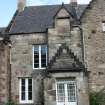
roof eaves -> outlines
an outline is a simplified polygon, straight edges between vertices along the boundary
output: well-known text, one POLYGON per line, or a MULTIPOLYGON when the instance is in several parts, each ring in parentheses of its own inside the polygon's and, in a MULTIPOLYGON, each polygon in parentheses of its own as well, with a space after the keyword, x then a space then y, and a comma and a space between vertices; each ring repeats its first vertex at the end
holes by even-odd
POLYGON ((43 33, 47 33, 47 28, 46 31, 40 32, 29 32, 25 33, 27 32, 23 32, 19 33, 21 32, 17 33, 18 32, 14 33, 8 33, 8 35, 25 35, 30 34, 43 33))

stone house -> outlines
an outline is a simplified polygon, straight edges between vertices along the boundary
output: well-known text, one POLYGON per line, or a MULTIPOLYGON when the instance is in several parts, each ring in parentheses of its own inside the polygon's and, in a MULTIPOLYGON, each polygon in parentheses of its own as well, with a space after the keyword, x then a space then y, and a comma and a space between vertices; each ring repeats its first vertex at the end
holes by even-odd
POLYGON ((18 105, 44 105, 42 104, 49 105, 89 105, 89 90, 99 91, 105 87, 105 53, 104 55, 105 49, 105 32, 105 0, 93 0, 87 5, 77 4, 77 0, 71 0, 69 4, 54 5, 38 6, 34 6, 26 7, 26 0, 18 0, 18 9, 15 13, 8 27, 0 29, 0 90, 0 103, 4 103, 11 99, 18 105))

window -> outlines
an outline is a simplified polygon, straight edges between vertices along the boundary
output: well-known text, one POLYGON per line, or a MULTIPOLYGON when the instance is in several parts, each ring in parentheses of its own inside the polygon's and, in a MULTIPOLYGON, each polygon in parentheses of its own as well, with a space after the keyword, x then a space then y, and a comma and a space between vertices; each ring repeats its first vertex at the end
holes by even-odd
POLYGON ((20 86, 19 93, 20 99, 20 103, 33 103, 32 98, 33 97, 32 92, 33 89, 32 88, 33 83, 32 82, 32 78, 21 78, 20 81, 20 86))
POLYGON ((45 69, 47 65, 47 46, 45 45, 35 45, 33 48, 33 68, 36 69, 45 69))
POLYGON ((71 103, 75 103, 72 105, 75 105, 76 101, 76 85, 75 81, 71 80, 57 80, 56 87, 56 97, 57 105, 62 104, 60 105, 64 105, 64 103, 69 103, 67 104, 71 103))
POLYGON ((103 32, 105 32, 105 20, 104 22, 103 20, 102 25, 103 32))

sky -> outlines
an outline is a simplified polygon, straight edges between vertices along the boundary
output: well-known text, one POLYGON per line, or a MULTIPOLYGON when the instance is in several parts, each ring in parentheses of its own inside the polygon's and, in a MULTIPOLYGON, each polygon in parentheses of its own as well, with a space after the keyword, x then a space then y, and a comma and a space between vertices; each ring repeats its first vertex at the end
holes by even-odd
MULTIPOLYGON (((18 0, 1 0, 0 3, 0 27, 4 27, 8 26, 8 25, 12 18, 17 8, 17 4, 18 0)), ((46 5, 57 4, 61 4, 63 2, 66 4, 70 2, 70 0, 27 0, 27 5, 26 3, 27 6, 40 5, 46 5)), ((78 3, 81 4, 87 4, 92 0, 78 0, 78 3)))

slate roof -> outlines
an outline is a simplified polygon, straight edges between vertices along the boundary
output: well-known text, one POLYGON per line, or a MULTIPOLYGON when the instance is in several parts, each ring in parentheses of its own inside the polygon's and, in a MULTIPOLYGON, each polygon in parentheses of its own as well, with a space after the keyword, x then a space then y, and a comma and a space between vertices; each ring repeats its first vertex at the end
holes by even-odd
MULTIPOLYGON (((59 9, 61 8, 61 5, 49 5, 45 6, 34 6, 26 7, 24 11, 21 13, 17 13, 17 14, 14 19, 9 31, 10 34, 26 33, 32 33, 36 32, 34 33, 41 32, 46 32, 46 29, 49 27, 53 27, 54 21, 54 17, 59 9)), ((77 9, 74 9, 74 8, 69 5, 71 4, 64 4, 65 8, 69 11, 70 15, 72 15, 72 17, 76 19, 80 19, 81 16, 85 10, 87 6, 88 5, 78 5, 77 9)))

